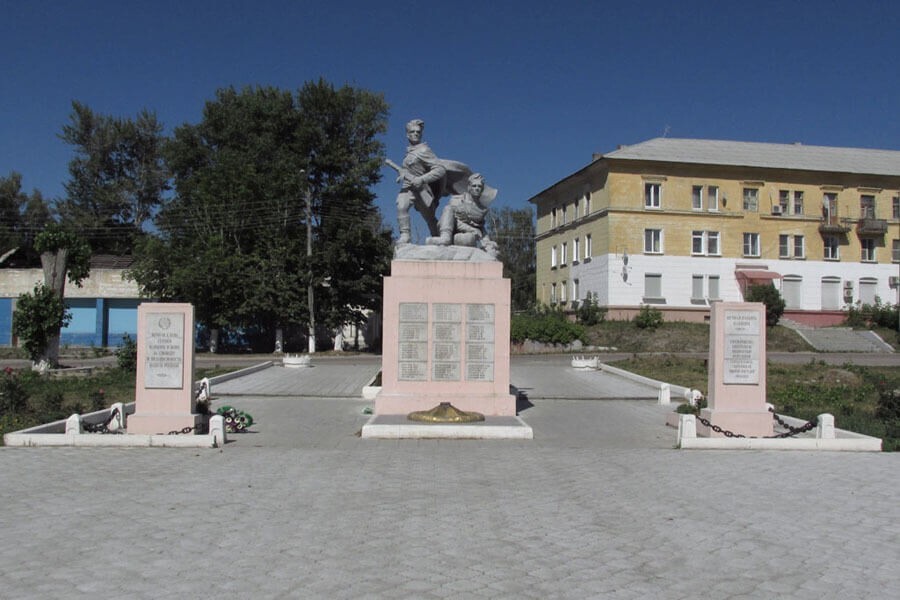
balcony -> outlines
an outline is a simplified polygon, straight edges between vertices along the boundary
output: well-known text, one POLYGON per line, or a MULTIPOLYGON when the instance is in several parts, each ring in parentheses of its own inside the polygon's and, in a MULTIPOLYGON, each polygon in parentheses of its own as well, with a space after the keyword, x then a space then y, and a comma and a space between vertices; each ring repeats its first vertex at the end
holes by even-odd
POLYGON ((887 231, 887 221, 883 219, 863 218, 857 222, 857 234, 860 235, 877 236, 884 235, 887 231))
POLYGON ((847 234, 850 230, 849 226, 836 216, 829 215, 824 217, 823 217, 818 229, 820 233, 827 234, 847 234))

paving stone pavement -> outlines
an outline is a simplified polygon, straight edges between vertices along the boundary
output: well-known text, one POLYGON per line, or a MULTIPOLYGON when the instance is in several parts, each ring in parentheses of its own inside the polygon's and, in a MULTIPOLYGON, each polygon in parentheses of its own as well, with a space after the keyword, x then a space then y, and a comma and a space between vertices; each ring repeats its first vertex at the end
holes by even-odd
POLYGON ((10 598, 528 598, 893 598, 900 587, 900 507, 900 454, 674 451, 675 432, 661 425, 665 408, 649 400, 547 400, 536 387, 521 415, 535 430, 534 441, 362 440, 355 435, 366 419, 362 399, 248 395, 218 400, 251 412, 259 423, 219 450, 155 449, 0 448, 0 597, 10 598))

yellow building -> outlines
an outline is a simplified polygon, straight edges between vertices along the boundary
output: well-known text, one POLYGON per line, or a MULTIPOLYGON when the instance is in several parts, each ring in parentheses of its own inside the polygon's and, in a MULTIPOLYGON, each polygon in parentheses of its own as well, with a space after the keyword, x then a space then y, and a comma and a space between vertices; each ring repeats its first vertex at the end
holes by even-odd
POLYGON ((570 308, 591 293, 613 318, 629 318, 644 304, 655 305, 671 320, 703 321, 713 300, 741 301, 748 283, 773 281, 786 301, 788 318, 811 324, 836 323, 842 319, 842 310, 850 303, 898 302, 898 279, 900 264, 900 151, 703 140, 657 138, 595 157, 589 164, 529 199, 537 208, 537 302, 570 308))

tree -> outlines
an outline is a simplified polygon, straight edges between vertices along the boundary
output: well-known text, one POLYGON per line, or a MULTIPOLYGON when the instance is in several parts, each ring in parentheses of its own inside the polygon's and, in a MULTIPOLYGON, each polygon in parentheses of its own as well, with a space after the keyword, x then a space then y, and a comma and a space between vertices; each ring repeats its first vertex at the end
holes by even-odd
POLYGON ((23 258, 22 262, 27 263, 36 260, 33 249, 34 238, 50 220, 50 209, 39 191, 35 190, 30 195, 23 192, 21 188, 22 175, 12 171, 8 177, 0 177, 0 264, 14 252, 23 258))
POLYGON ((56 207, 63 220, 82 231, 94 252, 122 254, 131 252, 134 241, 161 202, 163 193, 167 188, 167 177, 161 155, 163 141, 162 128, 154 113, 143 110, 134 119, 119 118, 98 114, 75 100, 69 124, 65 125, 60 137, 75 148, 75 156, 69 163, 70 180, 64 185, 68 196, 56 207))
POLYGON ((764 304, 766 308, 766 324, 771 327, 777 325, 785 309, 785 303, 780 293, 772 283, 766 284, 751 284, 748 288, 745 297, 745 302, 760 302, 764 304))
POLYGON ((145 294, 194 302, 199 321, 210 327, 251 327, 271 334, 277 328, 310 323, 307 287, 312 284, 316 295, 314 320, 329 327, 360 320, 360 308, 380 305, 380 276, 386 271, 391 249, 389 237, 381 226, 370 187, 378 180, 383 149, 376 136, 385 131, 386 106, 381 95, 349 87, 336 88, 322 80, 304 85, 297 94, 269 87, 219 90, 205 106, 201 123, 179 126, 163 152, 174 179, 175 197, 161 209, 157 222, 160 236, 140 242, 131 274, 145 294), (312 232, 312 257, 306 256, 307 224, 312 232))
POLYGON ((35 286, 33 293, 22 294, 18 299, 13 317, 12 332, 22 341, 22 345, 35 365, 52 366, 47 359, 47 351, 55 339, 58 347, 58 338, 61 328, 68 324, 72 314, 67 310, 64 300, 49 287, 40 283, 35 286))
POLYGON ((511 280, 511 299, 513 310, 525 310, 534 304, 535 296, 535 228, 531 208, 513 209, 505 207, 498 211, 492 209, 487 223, 488 236, 498 244, 499 256, 504 266, 504 276, 511 280))

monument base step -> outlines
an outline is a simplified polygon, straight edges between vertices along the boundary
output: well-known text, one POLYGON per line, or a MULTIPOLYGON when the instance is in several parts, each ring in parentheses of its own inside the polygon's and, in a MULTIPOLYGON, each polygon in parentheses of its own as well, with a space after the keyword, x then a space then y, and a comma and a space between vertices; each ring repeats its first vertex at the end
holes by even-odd
POLYGON ((484 421, 471 423, 431 423, 408 421, 406 414, 400 415, 374 415, 362 428, 361 437, 371 439, 533 439, 533 429, 518 416, 486 416, 484 421))

